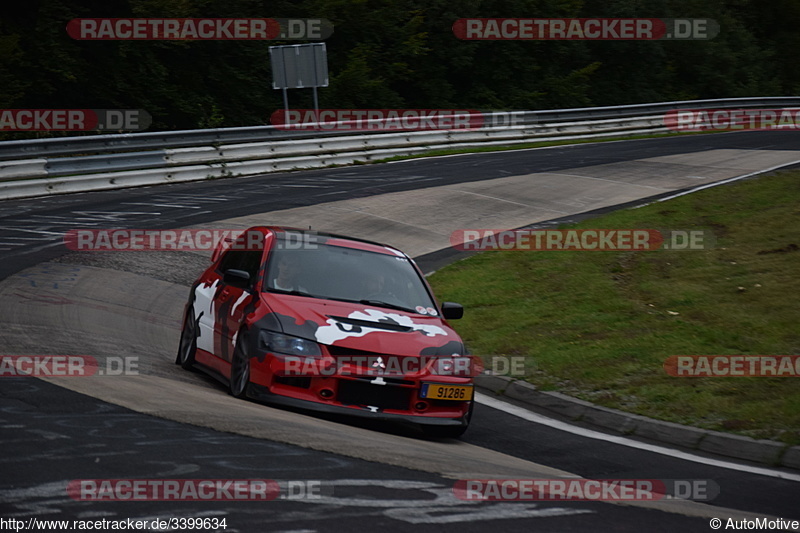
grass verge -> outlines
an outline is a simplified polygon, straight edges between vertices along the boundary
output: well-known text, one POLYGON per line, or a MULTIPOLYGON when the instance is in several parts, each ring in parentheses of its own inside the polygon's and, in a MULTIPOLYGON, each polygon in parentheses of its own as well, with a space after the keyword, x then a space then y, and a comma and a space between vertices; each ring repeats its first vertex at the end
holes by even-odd
POLYGON ((623 210, 565 227, 580 228, 707 229, 715 234, 714 248, 700 251, 600 252, 551 251, 539 252, 510 251, 484 252, 444 268, 429 278, 440 299, 461 302, 466 308, 465 318, 453 323, 473 353, 488 358, 495 355, 525 356, 525 379, 544 390, 556 390, 608 407, 678 423, 800 445, 800 378, 683 378, 667 376, 662 363, 671 355, 800 355, 800 171, 789 171, 717 187, 642 208, 623 210))

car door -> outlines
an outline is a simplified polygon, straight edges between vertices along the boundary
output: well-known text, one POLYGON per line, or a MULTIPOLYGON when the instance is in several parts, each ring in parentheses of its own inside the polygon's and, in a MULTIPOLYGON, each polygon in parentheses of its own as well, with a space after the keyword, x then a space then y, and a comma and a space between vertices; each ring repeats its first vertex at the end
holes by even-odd
POLYGON ((218 271, 220 278, 220 285, 215 295, 214 308, 216 313, 215 328, 215 355, 229 363, 232 361, 237 336, 248 310, 252 308, 256 295, 254 290, 263 254, 262 250, 230 250, 222 257, 218 271), (239 270, 247 272, 250 276, 248 287, 241 287, 224 282, 224 274, 229 270, 239 270))

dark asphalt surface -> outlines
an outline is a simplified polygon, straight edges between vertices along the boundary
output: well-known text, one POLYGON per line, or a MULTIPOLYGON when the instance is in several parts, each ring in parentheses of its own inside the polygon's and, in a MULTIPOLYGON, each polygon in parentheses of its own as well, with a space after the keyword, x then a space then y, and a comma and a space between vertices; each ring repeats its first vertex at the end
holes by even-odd
POLYGON ((34 379, 5 377, 0 392, 0 439, 3 443, 0 489, 0 517, 26 520, 33 516, 43 520, 154 519, 201 517, 227 519, 227 531, 249 532, 308 531, 452 531, 477 532, 497 527, 490 522, 500 519, 505 532, 637 531, 645 523, 647 531, 707 531, 707 520, 597 502, 501 502, 467 503, 453 497, 453 481, 435 475, 313 451, 299 447, 223 433, 138 414, 34 379), (88 479, 263 479, 281 481, 319 481, 321 499, 284 497, 270 501, 218 502, 81 501, 67 496, 68 481, 88 479))
MULTIPOLYGON (((710 480, 719 485, 720 493, 713 501, 707 502, 712 505, 780 516, 798 516, 797 505, 800 487, 797 481, 789 481, 705 465, 651 452, 570 434, 551 428, 531 423, 522 423, 518 417, 484 406, 476 412, 474 423, 461 440, 472 444, 571 472, 590 479, 695 479, 710 480)), ((684 450, 692 454, 727 461, 728 459, 691 450, 684 450)), ((553 419, 553 413, 541 413, 553 419)), ((647 443, 645 439, 627 438, 647 443)), ((796 475, 796 471, 782 469, 796 475)))

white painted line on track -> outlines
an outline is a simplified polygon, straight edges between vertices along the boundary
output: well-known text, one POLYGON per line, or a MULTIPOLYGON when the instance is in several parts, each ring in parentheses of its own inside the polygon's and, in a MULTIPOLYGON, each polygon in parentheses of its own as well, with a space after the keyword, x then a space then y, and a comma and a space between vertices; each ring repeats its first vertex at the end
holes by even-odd
POLYGON ((154 207, 179 208, 180 209, 200 209, 200 206, 193 206, 181 204, 156 203, 146 202, 125 202, 121 205, 132 205, 154 207))
MULTIPOLYGON (((597 177, 565 173, 557 171, 551 172, 543 172, 557 175, 600 181, 621 185, 632 187, 636 187, 659 190, 660 191, 666 191, 667 189, 660 187, 630 183, 624 181, 601 178, 597 177)), ((632 160, 629 162, 639 161, 641 160, 632 160)))
MULTIPOLYGON (((533 204, 517 202, 510 200, 489 195, 479 193, 472 191, 467 190, 455 189, 458 192, 464 194, 469 194, 502 202, 504 202, 530 208, 535 206, 531 205, 533 204)), ((571 213, 563 211, 540 207, 536 208, 547 211, 550 211, 564 215, 567 215, 571 213)))
POLYGON ((782 168, 798 164, 800 164, 800 160, 796 160, 791 162, 752 172, 746 174, 707 184, 692 188, 692 189, 662 198, 655 201, 642 204, 633 208, 637 209, 649 205, 666 201, 679 197, 697 192, 706 189, 722 185, 740 180, 778 170, 782 168))
POLYGON ((771 469, 739 464, 692 454, 678 450, 641 442, 624 437, 606 434, 601 432, 576 426, 535 413, 521 407, 516 406, 480 393, 475 393, 475 399, 479 403, 532 422, 577 435, 677 458, 707 465, 793 481, 800 482, 800 475, 771 469))

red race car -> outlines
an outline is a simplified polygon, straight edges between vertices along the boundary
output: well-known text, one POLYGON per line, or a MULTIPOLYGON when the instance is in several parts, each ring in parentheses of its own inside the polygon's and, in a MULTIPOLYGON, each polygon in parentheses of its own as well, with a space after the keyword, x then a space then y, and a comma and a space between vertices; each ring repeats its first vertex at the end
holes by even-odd
POLYGON ((311 410, 419 424, 426 434, 436 437, 457 437, 467 429, 473 409, 473 379, 477 368, 456 332, 445 321, 463 316, 463 306, 448 302, 438 305, 419 268, 406 254, 390 246, 341 236, 281 227, 253 227, 245 231, 229 246, 217 247, 211 265, 193 285, 188 302, 176 362, 186 369, 197 367, 229 385, 232 396, 311 410))

